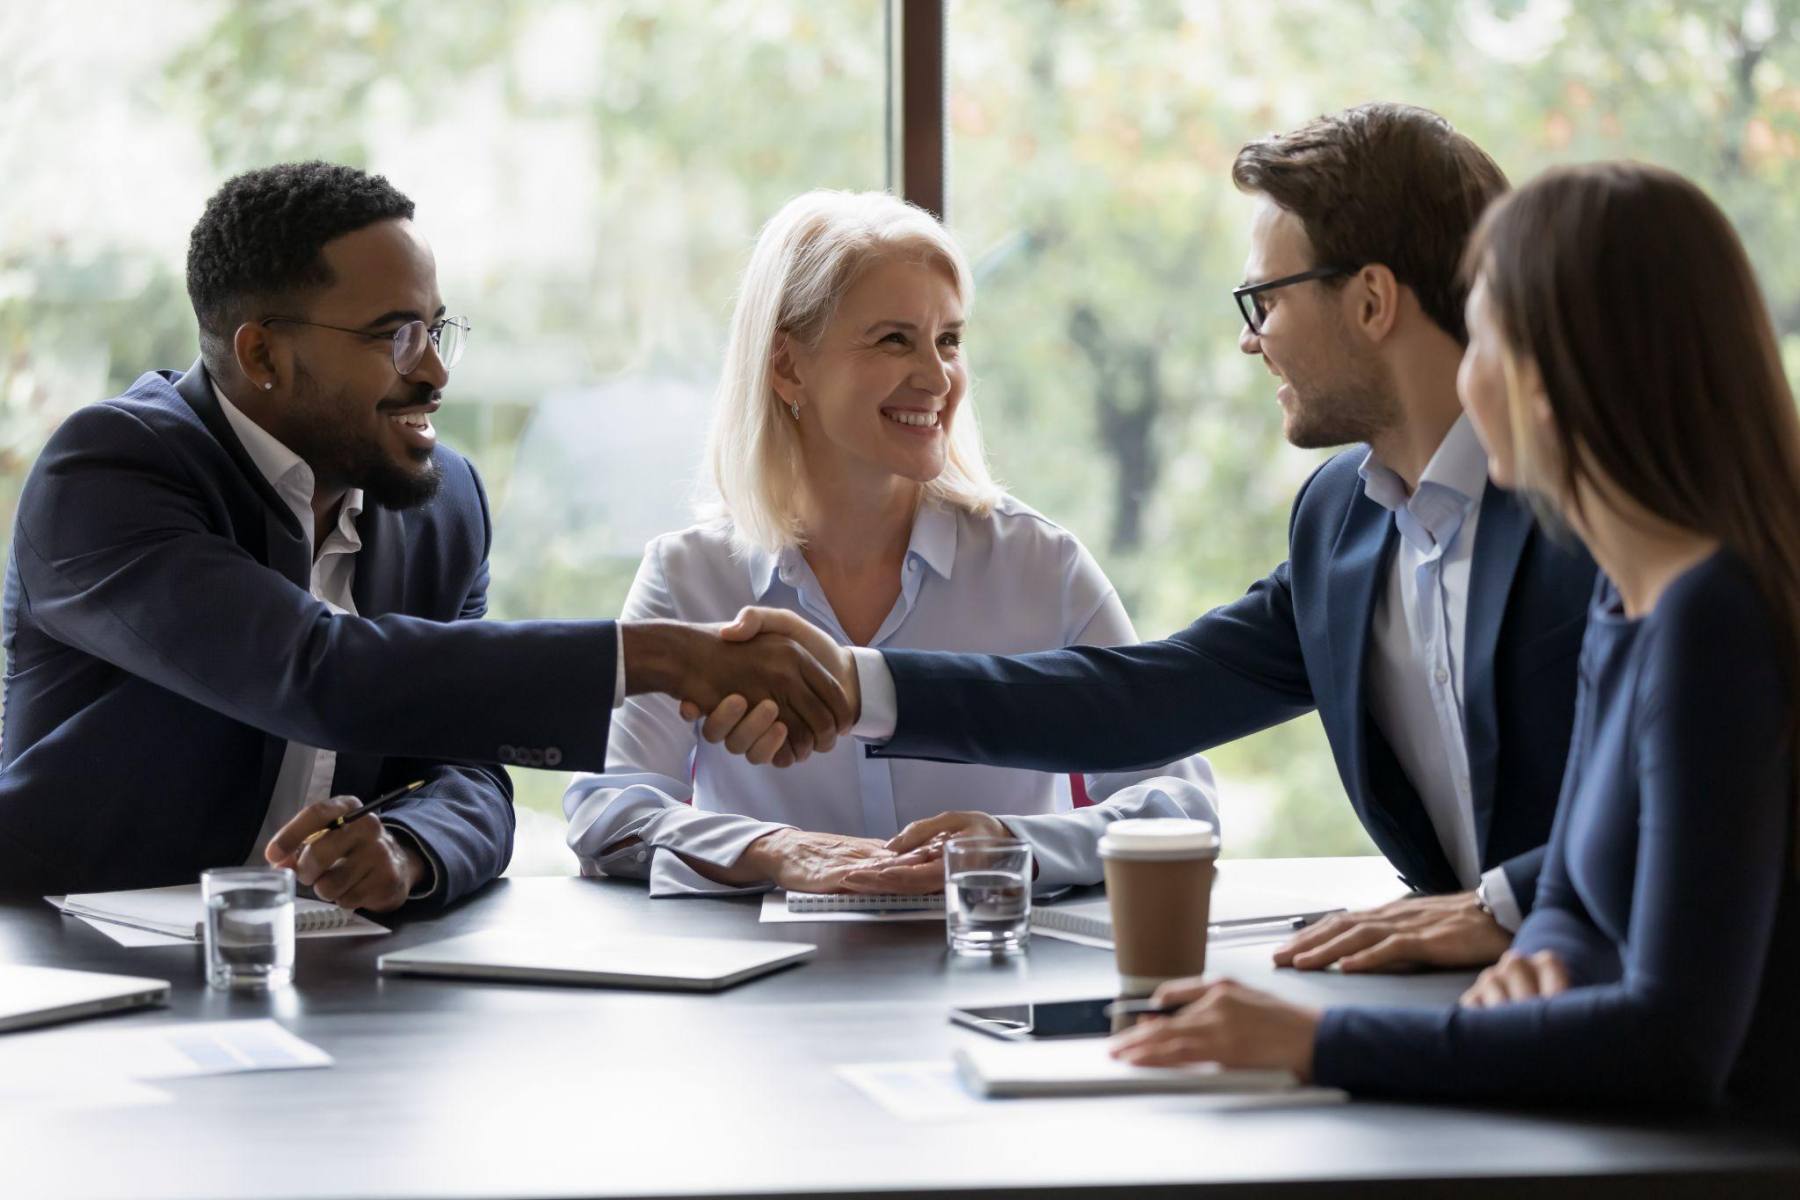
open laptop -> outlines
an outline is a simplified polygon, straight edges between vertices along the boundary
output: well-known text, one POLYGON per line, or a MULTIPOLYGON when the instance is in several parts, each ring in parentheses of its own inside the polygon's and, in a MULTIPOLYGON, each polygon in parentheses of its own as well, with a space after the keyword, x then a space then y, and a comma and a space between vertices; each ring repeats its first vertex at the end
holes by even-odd
POLYGON ((717 991, 807 958, 817 950, 813 944, 752 940, 635 936, 552 936, 510 931, 491 931, 466 935, 410 949, 385 953, 377 960, 380 973, 687 991, 717 991))
POLYGON ((0 1033, 128 1009, 166 1004, 170 992, 169 981, 44 967, 0 964, 0 1033))

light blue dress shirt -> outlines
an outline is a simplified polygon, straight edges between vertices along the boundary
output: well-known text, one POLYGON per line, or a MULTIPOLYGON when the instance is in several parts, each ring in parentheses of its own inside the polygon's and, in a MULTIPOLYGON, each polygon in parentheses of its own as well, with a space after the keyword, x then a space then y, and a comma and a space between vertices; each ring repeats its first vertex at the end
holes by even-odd
POLYGON ((1405 482, 1371 452, 1359 468, 1366 496, 1392 513, 1399 539, 1387 581, 1373 611, 1367 679, 1371 715, 1419 794, 1447 859, 1466 888, 1478 887, 1504 927, 1517 930, 1522 918, 1502 868, 1482 874, 1464 712, 1464 679, 1469 585, 1481 500, 1487 484, 1487 458, 1466 414, 1451 427, 1409 494, 1405 482))
MULTIPOLYGON (((1033 846, 1040 891, 1101 879, 1096 843, 1106 824, 1124 817, 1196 817, 1217 822, 1215 786, 1209 764, 1199 754, 1155 770, 1087 776, 1084 782, 1093 806, 1073 810, 1068 778, 1008 768, 872 758, 852 738, 785 771, 755 766, 698 737, 698 723, 681 720, 675 699, 658 695, 630 696, 614 715, 606 773, 577 776, 563 798, 570 842, 586 873, 648 878, 654 895, 740 891, 706 879, 674 854, 722 867, 732 865, 753 840, 781 826, 885 839, 911 822, 949 810, 978 810, 996 815, 1033 846), (607 854, 604 849, 635 836, 641 844, 607 854)), ((1109 580, 1075 537, 1017 501, 1007 497, 983 518, 929 500, 919 507, 904 562, 901 594, 870 644, 876 647, 1022 653, 1076 644, 1119 645, 1139 640, 1109 580)), ((723 622, 751 603, 796 611, 846 645, 849 640, 800 551, 734 553, 728 527, 715 522, 656 538, 648 547, 620 618, 723 622)))

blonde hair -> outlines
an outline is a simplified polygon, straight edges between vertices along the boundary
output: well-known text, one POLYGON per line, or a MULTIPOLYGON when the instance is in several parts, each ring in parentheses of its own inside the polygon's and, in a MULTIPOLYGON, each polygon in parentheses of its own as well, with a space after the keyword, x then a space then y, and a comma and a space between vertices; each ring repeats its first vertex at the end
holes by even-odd
MULTIPOLYGON (((771 386, 770 363, 777 334, 785 334, 804 346, 816 348, 849 288, 877 259, 899 257, 940 268, 949 276, 966 311, 973 299, 972 274, 965 256, 946 230, 929 214, 886 193, 816 190, 791 199, 762 229, 746 270, 734 312, 707 449, 718 498, 702 506, 704 516, 729 519, 737 546, 775 552, 805 542, 798 510, 802 465, 798 427, 771 386)), ((988 468, 971 396, 965 395, 948 438, 946 465, 938 477, 924 485, 925 498, 939 500, 982 517, 1003 495, 988 468)))

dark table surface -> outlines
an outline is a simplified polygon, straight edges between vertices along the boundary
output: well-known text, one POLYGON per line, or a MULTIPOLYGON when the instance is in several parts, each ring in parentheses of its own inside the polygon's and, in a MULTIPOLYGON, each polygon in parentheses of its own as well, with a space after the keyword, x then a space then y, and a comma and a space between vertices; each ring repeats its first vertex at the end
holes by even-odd
MULTIPOLYGON (((170 1008, 105 1018, 66 1030, 269 1016, 336 1057, 330 1069, 162 1081, 174 1103, 63 1113, 0 1108, 0 1196, 245 1197, 912 1195, 1280 1194, 1295 1191, 1481 1195, 1800 1195, 1800 1134, 1740 1116, 1661 1118, 1369 1103, 1275 1110, 1210 1111, 1203 1099, 1175 1097, 990 1102, 975 1119, 909 1121, 892 1116, 835 1073, 841 1063, 942 1059, 971 1033, 946 1023, 950 1005, 1104 995, 1114 984, 1108 952, 1038 937, 1025 958, 998 962, 947 957, 941 923, 759 925, 756 899, 649 900, 639 885, 574 878, 503 880, 447 914, 399 922, 392 936, 300 941, 295 988, 266 999, 208 991, 196 946, 124 948, 34 897, 0 897, 0 960, 163 977, 175 982, 170 1008), (377 976, 379 953, 483 928, 766 938, 817 943, 812 961, 713 996, 377 976)), ((1266 944, 1214 949, 1211 966, 1307 1003, 1450 1002, 1471 976, 1356 977, 1271 970, 1266 944)), ((1261 868, 1276 886, 1306 865, 1291 859, 1261 868)))

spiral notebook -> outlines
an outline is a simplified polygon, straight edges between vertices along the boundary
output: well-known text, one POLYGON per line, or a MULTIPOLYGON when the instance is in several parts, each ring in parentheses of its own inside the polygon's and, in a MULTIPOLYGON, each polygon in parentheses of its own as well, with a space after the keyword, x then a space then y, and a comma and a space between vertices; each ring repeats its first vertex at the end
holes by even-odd
POLYGON ((879 910, 884 911, 942 911, 945 903, 943 893, 912 894, 864 893, 846 893, 836 894, 790 892, 786 892, 786 907, 789 912, 849 912, 879 910))
MULTIPOLYGON (((199 883, 186 885, 99 893, 73 894, 60 898, 45 898, 68 915, 144 930, 193 941, 203 940, 206 911, 199 883)), ((295 927, 297 936, 345 936, 390 932, 355 912, 317 900, 300 898, 295 900, 295 927)))

